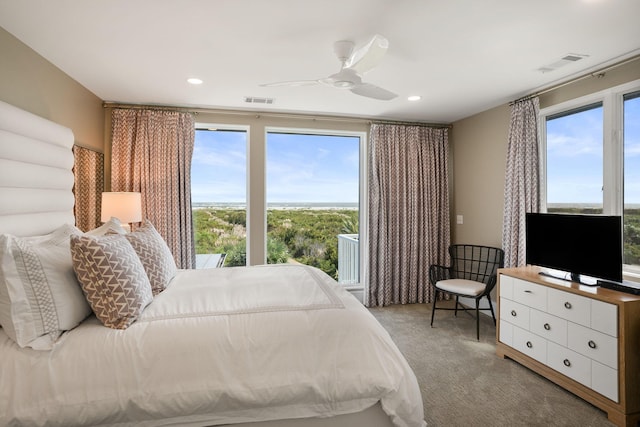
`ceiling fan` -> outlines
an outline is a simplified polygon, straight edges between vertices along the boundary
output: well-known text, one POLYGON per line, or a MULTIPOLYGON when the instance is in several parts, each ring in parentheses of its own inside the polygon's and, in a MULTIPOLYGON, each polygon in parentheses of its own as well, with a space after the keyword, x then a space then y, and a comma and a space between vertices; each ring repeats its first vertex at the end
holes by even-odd
POLYGON ((288 86, 325 85, 340 89, 347 89, 358 95, 380 100, 390 100, 396 98, 397 94, 372 84, 362 81, 362 74, 374 68, 380 61, 388 49, 388 40, 380 35, 375 35, 366 45, 354 50, 355 44, 351 41, 338 41, 334 43, 334 51, 341 63, 341 68, 338 72, 327 77, 315 80, 288 81, 262 84, 263 87, 288 86))

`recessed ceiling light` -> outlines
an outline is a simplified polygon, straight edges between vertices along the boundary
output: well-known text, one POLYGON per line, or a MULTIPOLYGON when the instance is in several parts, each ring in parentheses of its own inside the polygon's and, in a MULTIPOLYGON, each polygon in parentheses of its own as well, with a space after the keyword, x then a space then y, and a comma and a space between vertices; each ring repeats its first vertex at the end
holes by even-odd
POLYGON ((200 79, 196 78, 190 78, 186 80, 188 81, 187 82, 194 85, 198 85, 203 83, 204 82, 200 79))
POLYGON ((421 96, 417 95, 412 95, 407 98, 409 102, 410 101, 417 101, 421 99, 421 96))

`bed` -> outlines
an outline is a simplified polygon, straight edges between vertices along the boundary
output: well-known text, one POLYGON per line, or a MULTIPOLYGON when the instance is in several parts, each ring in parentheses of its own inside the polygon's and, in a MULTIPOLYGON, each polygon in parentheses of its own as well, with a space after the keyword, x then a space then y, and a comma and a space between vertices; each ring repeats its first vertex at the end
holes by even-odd
MULTIPOLYGON (((106 327, 101 312, 89 303, 82 271, 77 269, 77 254, 86 248, 67 250, 68 241, 93 240, 74 228, 72 156, 73 135, 70 130, 0 101, 0 325, 0 425, 43 426, 101 425, 110 426, 192 426, 232 425, 257 427, 278 426, 304 427, 313 426, 424 426, 422 400, 416 377, 386 331, 353 296, 320 270, 302 265, 280 265, 173 271, 163 288, 146 301, 134 319, 123 328, 106 327), (41 281, 49 297, 42 298, 43 289, 16 292, 15 276, 34 276, 40 265, 65 265, 41 281), (26 253, 41 264, 9 262, 19 252, 26 253), (55 309, 44 310, 48 298, 55 309), (66 288, 56 288, 64 281, 66 288)), ((117 235, 99 238, 119 243, 124 239, 117 235)))

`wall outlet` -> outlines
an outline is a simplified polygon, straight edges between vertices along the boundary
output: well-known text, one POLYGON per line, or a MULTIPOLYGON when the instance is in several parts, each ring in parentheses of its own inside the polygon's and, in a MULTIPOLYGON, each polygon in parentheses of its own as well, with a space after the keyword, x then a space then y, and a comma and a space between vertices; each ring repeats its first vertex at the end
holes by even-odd
POLYGON ((456 223, 459 224, 463 224, 463 215, 457 215, 456 219, 456 223))

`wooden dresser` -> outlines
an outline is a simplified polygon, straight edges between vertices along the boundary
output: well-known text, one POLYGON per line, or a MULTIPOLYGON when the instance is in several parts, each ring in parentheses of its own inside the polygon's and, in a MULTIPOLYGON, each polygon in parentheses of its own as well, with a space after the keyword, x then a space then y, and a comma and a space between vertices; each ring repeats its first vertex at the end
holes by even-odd
POLYGON ((588 287, 575 283, 547 277, 539 274, 541 269, 534 267, 498 269, 498 292, 497 355, 516 361, 584 399, 607 413, 609 420, 619 426, 636 427, 640 419, 640 296, 596 287, 588 287))

